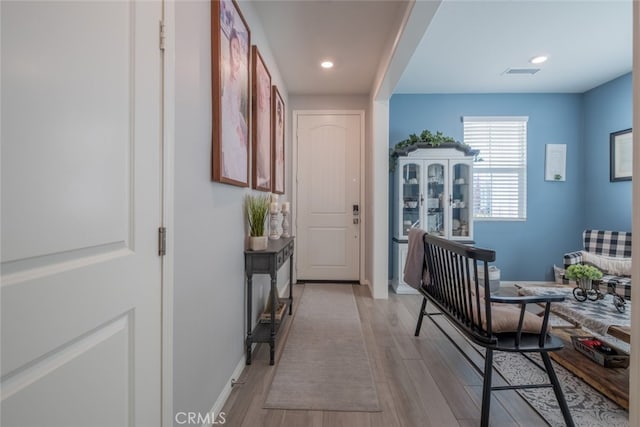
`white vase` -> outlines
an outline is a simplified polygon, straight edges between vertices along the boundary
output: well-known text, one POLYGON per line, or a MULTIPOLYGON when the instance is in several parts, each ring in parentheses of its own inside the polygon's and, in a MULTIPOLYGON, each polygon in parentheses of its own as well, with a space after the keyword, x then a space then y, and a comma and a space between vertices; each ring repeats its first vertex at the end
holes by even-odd
POLYGON ((249 245, 250 250, 258 251, 267 249, 268 244, 268 240, 267 236, 250 236, 249 245))

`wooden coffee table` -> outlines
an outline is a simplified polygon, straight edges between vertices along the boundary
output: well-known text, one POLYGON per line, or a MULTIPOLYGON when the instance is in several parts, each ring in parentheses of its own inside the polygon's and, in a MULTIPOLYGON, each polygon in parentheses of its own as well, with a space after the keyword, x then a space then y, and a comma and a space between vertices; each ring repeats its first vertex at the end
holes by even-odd
POLYGON ((562 339, 565 345, 564 349, 550 353, 551 358, 595 389, 625 409, 629 410, 629 368, 605 368, 590 359, 573 348, 571 337, 572 335, 585 336, 590 334, 580 328, 554 328, 552 333, 562 339))
POLYGON ((574 299, 572 292, 575 287, 567 286, 559 286, 531 287, 516 285, 519 294, 526 295, 539 295, 545 293, 561 294, 566 296, 565 302, 551 304, 551 312, 577 327, 584 327, 603 335, 610 335, 625 342, 630 344, 630 322, 631 302, 627 302, 626 311, 621 313, 613 306, 612 295, 605 294, 603 299, 595 301, 588 300, 581 302, 574 299))
MULTIPOLYGON (((573 296, 569 295, 566 302, 560 310, 552 304, 551 309, 552 313, 572 324, 564 327, 554 326, 552 333, 562 339, 565 345, 564 349, 549 354, 558 363, 598 391, 625 409, 629 410, 629 368, 604 368, 581 353, 574 349, 571 336, 588 336, 592 334, 582 329, 583 323, 581 319, 585 317, 576 310, 571 310, 573 296)), ((625 325, 609 325, 606 329, 606 334, 630 344, 630 327, 625 325)), ((550 292, 559 288, 572 290, 574 287, 560 286, 549 287, 550 292)), ((576 304, 587 304, 595 302, 586 301, 581 303, 576 301, 576 304)), ((523 289, 526 287, 516 285, 516 288, 523 289)), ((631 307, 627 307, 630 313, 631 307)))

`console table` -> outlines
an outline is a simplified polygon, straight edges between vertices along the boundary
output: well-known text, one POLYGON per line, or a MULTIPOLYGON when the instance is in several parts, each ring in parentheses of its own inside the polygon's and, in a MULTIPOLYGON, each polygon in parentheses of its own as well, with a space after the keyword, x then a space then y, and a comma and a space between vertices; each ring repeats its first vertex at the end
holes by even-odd
POLYGON ((251 347, 254 342, 268 342, 270 346, 270 365, 274 365, 275 345, 275 339, 286 312, 286 306, 280 323, 276 319, 276 311, 280 303, 288 303, 289 315, 291 315, 293 302, 292 292, 294 237, 269 240, 267 249, 261 251, 245 250, 245 269, 247 288, 247 325, 246 348, 246 364, 251 365, 251 347), (270 294, 272 298, 271 305, 271 321, 267 323, 258 322, 254 329, 252 315, 252 278, 254 274, 269 274, 271 279, 270 294), (288 300, 278 298, 277 281, 277 272, 287 259, 289 260, 289 295, 288 300))

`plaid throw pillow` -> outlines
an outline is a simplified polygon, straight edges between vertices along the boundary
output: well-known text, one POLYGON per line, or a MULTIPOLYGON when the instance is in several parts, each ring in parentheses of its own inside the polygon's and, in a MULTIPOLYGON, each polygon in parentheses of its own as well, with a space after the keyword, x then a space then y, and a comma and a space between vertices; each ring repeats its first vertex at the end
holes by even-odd
POLYGON ((596 254, 615 257, 631 257, 631 233, 629 232, 606 231, 600 230, 585 230, 583 234, 584 250, 596 254))

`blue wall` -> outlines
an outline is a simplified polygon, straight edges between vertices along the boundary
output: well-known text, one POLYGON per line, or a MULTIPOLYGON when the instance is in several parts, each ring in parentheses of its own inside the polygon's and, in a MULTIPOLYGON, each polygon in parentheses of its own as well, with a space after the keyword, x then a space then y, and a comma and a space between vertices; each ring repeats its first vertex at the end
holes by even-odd
POLYGON ((631 217, 632 207, 631 200, 632 188, 631 181, 610 182, 609 151, 610 133, 627 129, 632 127, 632 77, 630 73, 625 75, 584 93, 584 142, 585 146, 582 178, 585 184, 584 196, 585 224, 588 228, 627 231, 631 231, 631 217))
POLYGON ((582 94, 481 94, 459 95, 400 95, 392 96, 390 103, 390 146, 394 145, 412 133, 419 133, 424 129, 439 131, 458 140, 463 141, 462 116, 528 116, 527 221, 476 221, 474 236, 477 246, 496 250, 496 264, 501 270, 501 280, 553 280, 553 264, 561 265, 563 254, 571 250, 579 249, 584 222, 582 188, 581 146, 582 134, 582 94), (550 143, 567 144, 567 178, 565 182, 549 182, 544 180, 545 145, 550 143))

